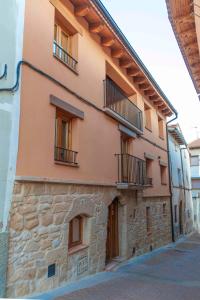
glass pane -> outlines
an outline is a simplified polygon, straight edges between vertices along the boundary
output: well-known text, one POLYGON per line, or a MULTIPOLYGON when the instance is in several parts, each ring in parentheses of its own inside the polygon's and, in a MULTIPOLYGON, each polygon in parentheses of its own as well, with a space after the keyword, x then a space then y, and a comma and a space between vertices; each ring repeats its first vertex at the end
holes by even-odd
POLYGON ((74 218, 72 221, 72 240, 73 244, 75 242, 79 242, 80 240, 80 219, 78 218, 74 218))
POLYGON ((199 157, 197 156, 192 156, 191 159, 191 165, 194 166, 198 166, 199 164, 199 157))
POLYGON ((67 130, 66 132, 67 127, 67 123, 64 121, 62 121, 62 147, 65 148, 66 148, 66 134, 67 130))
POLYGON ((67 53, 68 49, 68 37, 62 30, 61 35, 61 46, 67 53))
POLYGON ((57 39, 57 26, 58 25, 54 24, 54 39, 57 43, 58 40, 57 39))

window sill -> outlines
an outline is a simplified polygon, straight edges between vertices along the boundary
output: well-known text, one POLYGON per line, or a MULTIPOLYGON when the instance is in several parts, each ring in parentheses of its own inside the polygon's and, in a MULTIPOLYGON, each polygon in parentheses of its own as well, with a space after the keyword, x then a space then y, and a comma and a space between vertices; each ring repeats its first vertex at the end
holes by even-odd
POLYGON ((60 165, 69 166, 77 168, 79 168, 79 164, 70 163, 59 161, 54 161, 55 164, 60 165))
POLYGON ((152 129, 145 126, 145 129, 152 133, 152 129))
POLYGON ((161 183, 161 185, 167 186, 167 183, 161 183))
POLYGON ((85 245, 83 244, 81 245, 75 246, 69 249, 68 251, 68 255, 72 255, 78 252, 86 249, 89 248, 89 245, 85 245))
POLYGON ((53 57, 64 65, 76 75, 78 76, 79 75, 78 71, 77 71, 72 68, 66 63, 64 61, 54 54, 53 53, 53 57))

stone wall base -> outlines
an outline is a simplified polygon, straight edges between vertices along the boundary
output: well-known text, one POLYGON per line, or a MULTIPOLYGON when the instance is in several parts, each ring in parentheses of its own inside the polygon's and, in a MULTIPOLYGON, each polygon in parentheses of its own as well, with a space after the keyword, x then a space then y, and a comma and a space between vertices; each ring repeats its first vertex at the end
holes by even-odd
POLYGON ((1 232, 0 235, 0 298, 4 298, 5 297, 6 285, 6 278, 7 264, 8 246, 8 232, 1 232))
POLYGON ((142 192, 130 191, 119 191, 114 187, 90 186, 66 184, 15 182, 12 205, 10 216, 9 235, 9 251, 7 285, 7 297, 22 297, 50 290, 81 278, 87 275, 102 271, 105 267, 107 228, 108 207, 117 196, 119 204, 118 216, 119 222, 119 254, 124 260, 136 255, 140 255, 153 249, 162 246, 171 242, 170 209, 170 201, 168 197, 143 198, 142 192), (69 254, 68 245, 69 221, 77 215, 83 215, 85 220, 83 232, 84 238, 84 246, 75 252, 69 254), (146 206, 150 207, 151 227, 147 234, 146 206), (54 276, 48 278, 48 266, 54 264, 57 268, 54 276))

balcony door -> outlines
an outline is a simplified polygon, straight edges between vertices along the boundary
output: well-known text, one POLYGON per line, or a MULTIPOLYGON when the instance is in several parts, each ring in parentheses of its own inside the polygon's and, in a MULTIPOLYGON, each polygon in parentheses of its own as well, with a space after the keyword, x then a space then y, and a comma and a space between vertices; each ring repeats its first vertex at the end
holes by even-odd
POLYGON ((122 164, 121 168, 122 172, 122 182, 128 182, 129 174, 129 163, 130 145, 130 141, 129 137, 124 134, 121 134, 121 150, 122 158, 121 162, 122 164))
POLYGON ((118 202, 118 198, 115 198, 114 200, 108 208, 108 212, 107 231, 106 252, 106 263, 108 263, 114 258, 118 256, 119 256, 119 238, 118 219, 118 207, 119 203, 118 202))

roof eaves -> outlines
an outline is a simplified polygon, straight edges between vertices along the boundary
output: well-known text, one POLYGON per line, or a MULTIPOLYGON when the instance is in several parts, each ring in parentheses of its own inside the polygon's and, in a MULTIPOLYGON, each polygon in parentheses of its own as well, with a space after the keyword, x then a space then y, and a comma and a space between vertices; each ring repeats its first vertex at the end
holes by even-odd
POLYGON ((103 4, 100 0, 91 0, 101 12, 109 24, 117 34, 125 46, 127 47, 131 54, 134 58, 149 80, 161 96, 169 106, 173 112, 177 115, 178 113, 160 87, 155 80, 144 64, 141 60, 138 55, 129 42, 110 14, 107 10, 103 4))

